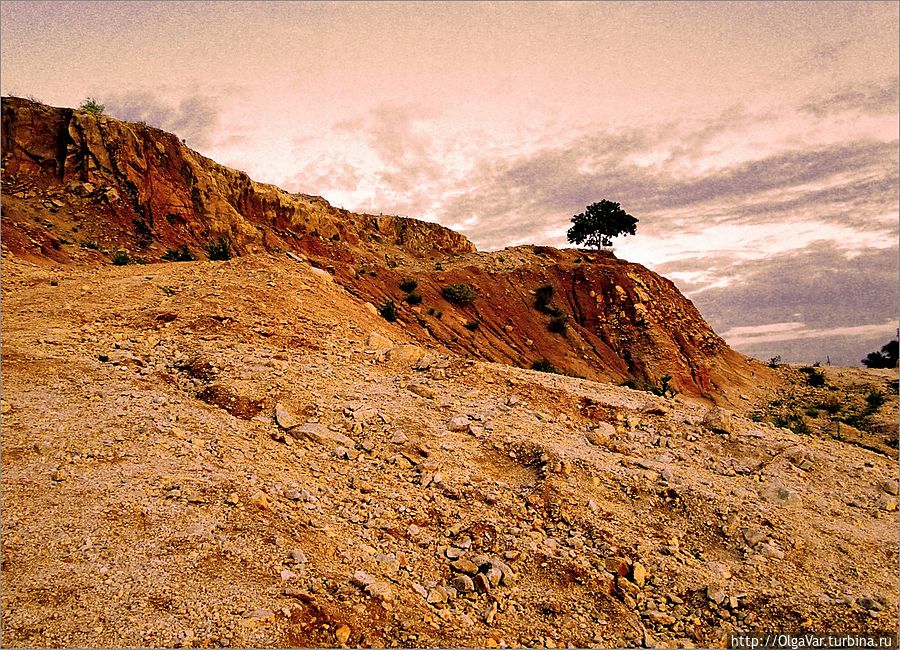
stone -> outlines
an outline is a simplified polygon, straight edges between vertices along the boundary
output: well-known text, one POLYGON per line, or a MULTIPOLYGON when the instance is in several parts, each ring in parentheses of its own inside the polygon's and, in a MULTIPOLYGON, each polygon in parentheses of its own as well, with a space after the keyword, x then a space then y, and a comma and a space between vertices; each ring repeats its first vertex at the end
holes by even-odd
POLYGON ((857 605, 866 610, 871 611, 879 611, 883 610, 884 606, 879 600, 869 597, 861 597, 856 600, 857 605))
POLYGON ((891 480, 885 480, 881 481, 878 485, 879 489, 889 495, 898 496, 898 481, 895 479, 891 480))
POLYGON ((469 426, 469 421, 467 417, 459 416, 451 419, 448 425, 449 431, 467 431, 469 426))
POLYGON ((890 512, 896 511, 898 508, 898 498, 890 496, 884 493, 877 501, 877 506, 881 509, 890 512))
POLYGON ((462 549, 450 546, 446 549, 445 554, 446 557, 451 560, 457 560, 462 557, 466 552, 462 549))
POLYGON ((514 583, 516 579, 516 576, 511 567, 504 562, 496 558, 490 558, 490 565, 501 572, 501 583, 508 586, 514 583))
POLYGON ((375 582, 374 578, 364 571, 360 570, 354 572, 351 581, 355 586, 362 587, 367 587, 375 582))
POLYGON ((290 550, 289 557, 296 563, 301 564, 307 562, 307 558, 302 550, 298 548, 290 550))
POLYGON ((352 449, 356 447, 355 441, 342 433, 330 431, 327 427, 319 423, 306 423, 289 429, 289 433, 296 438, 305 437, 319 444, 332 444, 338 446, 342 446, 352 449))
POLYGON ((773 559, 783 560, 785 556, 784 552, 773 543, 769 541, 758 546, 757 550, 766 558, 773 559))
POLYGON ((387 358, 391 360, 402 364, 411 365, 417 364, 418 361, 424 357, 426 353, 424 349, 416 345, 408 344, 403 344, 388 351, 387 358))
POLYGON ((496 587, 500 584, 502 577, 502 572, 497 568, 492 566, 487 570, 486 575, 488 582, 491 587, 496 587))
POLYGON ((726 596, 725 591, 720 587, 712 585, 707 585, 707 598, 711 601, 718 605, 722 604, 725 600, 726 596))
POLYGON ((296 573, 287 569, 283 569, 280 573, 280 576, 283 581, 287 581, 295 579, 298 577, 296 573))
POLYGON ((460 593, 470 593, 474 591, 475 587, 473 579, 469 575, 461 574, 454 577, 451 581, 451 585, 460 593))
POLYGON ((648 573, 645 567, 639 562, 635 562, 632 568, 632 578, 634 583, 641 587, 643 587, 645 583, 648 573))
POLYGON ((373 351, 386 351, 392 349, 394 346, 393 342, 387 337, 377 332, 372 331, 369 335, 367 341, 367 349, 373 351))
POLYGON ((279 402, 275 406, 275 422, 282 428, 288 430, 300 425, 304 422, 298 417, 285 405, 279 402))
POLYGON ((372 597, 380 599, 384 601, 391 601, 393 598, 393 592, 388 582, 378 581, 367 585, 364 587, 364 591, 372 597))
POLYGON ((302 497, 300 491, 293 489, 289 489, 284 491, 284 497, 289 500, 295 501, 299 501, 302 497))
POLYGON ((715 433, 730 434, 735 433, 735 425, 732 413, 720 407, 713 407, 707 411, 702 422, 703 426, 715 433))
POLYGON ((391 443, 401 445, 407 442, 408 438, 403 432, 397 432, 393 434, 391 439, 391 443))
POLYGON ((342 646, 346 645, 348 640, 350 636, 351 630, 349 626, 345 624, 343 624, 336 630, 335 635, 338 644, 342 646))
POLYGON ((613 557, 604 559, 604 563, 606 570, 615 575, 623 576, 627 576, 630 571, 629 562, 626 558, 618 557, 613 557))
POLYGON ((676 619, 670 615, 656 610, 648 610, 643 615, 654 624, 667 626, 675 623, 676 619))
POLYGON ((267 496, 264 492, 260 491, 256 491, 250 498, 250 503, 255 506, 262 510, 269 510, 270 507, 267 496))
POLYGON ((448 595, 446 591, 439 587, 431 590, 428 594, 426 601, 430 604, 438 604, 446 602, 448 599, 448 595))
POLYGON ((437 395, 435 390, 428 385, 417 383, 412 383, 407 386, 407 389, 417 395, 429 399, 434 399, 437 395))
POLYGON ((489 593, 491 588, 489 581, 486 575, 482 573, 477 573, 474 578, 473 581, 476 591, 480 593, 489 593))
POLYGON ((794 507, 802 505, 802 500, 797 492, 787 488, 777 481, 773 481, 760 491, 760 496, 767 501, 774 504, 794 507))
POLYGON ((483 613, 484 622, 489 625, 492 624, 496 616, 498 609, 498 605, 496 601, 490 603, 485 609, 483 613))
POLYGON ((472 561, 467 558, 463 557, 451 563, 451 567, 456 571, 472 575, 476 574, 478 571, 478 566, 472 561))
POLYGON ((757 528, 741 528, 741 534, 745 541, 750 547, 754 547, 758 544, 765 541, 768 538, 765 532, 757 528))

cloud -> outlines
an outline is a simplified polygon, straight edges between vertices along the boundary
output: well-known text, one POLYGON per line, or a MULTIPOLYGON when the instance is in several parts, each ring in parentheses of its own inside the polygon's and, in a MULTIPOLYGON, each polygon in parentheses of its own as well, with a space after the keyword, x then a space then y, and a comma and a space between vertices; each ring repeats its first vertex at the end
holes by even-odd
MULTIPOLYGON (((716 224, 778 223, 788 213, 791 219, 821 219, 884 230, 884 223, 864 223, 896 211, 898 156, 897 142, 863 140, 775 152, 761 158, 692 173, 683 169, 688 165, 653 134, 601 133, 553 148, 546 148, 512 160, 482 162, 466 180, 468 191, 447 203, 443 212, 445 224, 465 224, 466 234, 482 247, 497 248, 521 238, 560 244, 565 240, 547 241, 549 234, 563 232, 571 215, 604 196, 617 201, 642 221, 639 231, 653 235, 676 232, 700 232, 716 224), (640 164, 640 159, 656 149, 670 153, 656 164, 640 164)), ((716 136, 707 132, 706 140, 716 136)))
POLYGON ((803 248, 762 259, 728 264, 722 257, 685 259, 658 266, 657 271, 672 277, 709 321, 711 326, 738 350, 762 358, 781 355, 787 360, 810 362, 830 355, 834 363, 857 364, 871 349, 873 338, 883 338, 896 327, 898 306, 900 302, 898 248, 894 239, 886 248, 850 254, 833 242, 821 241, 803 248), (709 272, 705 280, 726 276, 731 280, 724 286, 704 288, 704 282, 682 283, 678 275, 709 272), (783 350, 791 350, 790 360, 783 350))
POLYGON ((834 113, 855 112, 874 115, 885 114, 889 115, 897 113, 900 103, 898 77, 895 76, 891 79, 880 83, 874 82, 846 85, 835 91, 824 94, 818 94, 811 96, 800 106, 800 110, 818 117, 823 117, 834 113))
POLYGON ((217 98, 199 93, 186 95, 179 100, 164 99, 150 91, 133 91, 110 96, 106 100, 106 108, 108 113, 121 119, 134 122, 142 121, 150 125, 172 132, 185 139, 194 147, 208 146, 218 126, 220 111, 217 98))

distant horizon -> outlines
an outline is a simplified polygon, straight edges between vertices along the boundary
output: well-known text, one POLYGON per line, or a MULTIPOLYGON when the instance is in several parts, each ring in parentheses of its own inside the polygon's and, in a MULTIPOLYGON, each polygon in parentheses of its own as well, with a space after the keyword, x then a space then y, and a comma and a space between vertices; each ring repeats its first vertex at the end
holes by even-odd
POLYGON ((290 191, 316 195, 353 212, 395 214, 440 223, 465 235, 482 251, 520 244, 563 246, 571 216, 601 198, 615 201, 639 220, 637 235, 616 241, 617 254, 670 278, 732 347, 750 356, 854 366, 894 336, 900 310, 900 80, 900 5, 894 2, 606 3, 363 3, 49 2, 5 0, 0 11, 0 92, 73 108, 89 96, 105 104, 107 114, 168 130, 213 160, 290 191))

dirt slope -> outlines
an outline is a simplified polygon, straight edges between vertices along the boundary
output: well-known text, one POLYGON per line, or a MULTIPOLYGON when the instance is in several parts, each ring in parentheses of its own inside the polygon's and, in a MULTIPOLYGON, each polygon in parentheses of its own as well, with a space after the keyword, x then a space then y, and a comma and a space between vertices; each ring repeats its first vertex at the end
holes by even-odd
POLYGON ((35 265, 8 254, 3 257, 2 293, 2 602, 4 646, 538 646, 715 646, 734 630, 897 630, 897 465, 890 457, 827 437, 805 435, 747 420, 688 398, 663 399, 642 391, 459 357, 437 341, 420 346, 414 328, 388 323, 326 272, 282 255, 249 255, 229 261, 123 266, 35 265))

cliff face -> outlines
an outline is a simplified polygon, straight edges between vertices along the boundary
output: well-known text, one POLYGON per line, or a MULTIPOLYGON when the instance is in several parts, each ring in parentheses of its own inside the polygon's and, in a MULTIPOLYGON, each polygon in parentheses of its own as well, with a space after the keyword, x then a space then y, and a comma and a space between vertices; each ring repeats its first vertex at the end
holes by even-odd
POLYGON ((237 252, 295 248, 296 240, 308 237, 355 244, 376 235, 415 254, 435 251, 444 254, 472 252, 476 249, 464 236, 438 225, 390 216, 374 217, 336 209, 320 197, 289 193, 271 185, 254 182, 244 172, 224 167, 186 147, 175 135, 144 125, 130 123, 81 111, 54 108, 16 98, 3 98, 3 158, 5 175, 29 180, 34 186, 48 191, 62 186, 99 204, 110 219, 128 232, 150 232, 156 241, 201 245, 211 239, 228 236, 237 252))
POLYGON ((421 342, 475 357, 529 368, 538 360, 564 372, 592 379, 661 388, 666 376, 677 392, 735 404, 769 369, 732 351, 672 283, 642 267, 607 254, 529 247, 480 254, 464 236, 438 225, 407 218, 359 214, 337 209, 320 197, 289 193, 271 185, 254 182, 245 173, 225 167, 190 150, 174 135, 149 127, 75 110, 53 108, 20 99, 3 98, 3 246, 8 254, 67 263, 108 263, 111 251, 126 250, 134 260, 157 261, 167 252, 186 246, 200 259, 208 242, 228 237, 236 254, 293 252, 328 272, 356 297, 380 307, 390 299, 397 305, 397 324, 421 342), (470 284, 478 297, 464 306, 446 301, 441 292, 449 284, 470 284), (416 279, 421 303, 409 302, 399 285, 404 278, 416 279), (547 304, 537 308, 535 291, 549 284, 553 295, 547 304))

